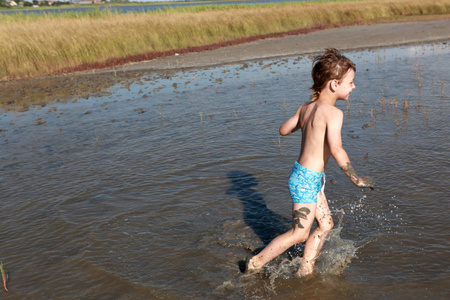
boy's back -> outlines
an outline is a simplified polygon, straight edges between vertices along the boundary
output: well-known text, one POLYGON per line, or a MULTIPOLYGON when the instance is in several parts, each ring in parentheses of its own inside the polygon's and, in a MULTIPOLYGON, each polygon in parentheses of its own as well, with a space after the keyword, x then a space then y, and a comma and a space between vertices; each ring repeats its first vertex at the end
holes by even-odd
POLYGON ((317 100, 303 104, 291 119, 292 124, 296 124, 293 130, 288 132, 283 132, 284 127, 280 128, 280 134, 285 135, 297 130, 301 129, 302 135, 301 150, 298 162, 306 168, 316 172, 324 172, 331 154, 330 145, 335 145, 337 140, 340 139, 340 132, 343 116, 342 111, 325 101, 317 100), (333 136, 329 135, 333 132, 333 136))

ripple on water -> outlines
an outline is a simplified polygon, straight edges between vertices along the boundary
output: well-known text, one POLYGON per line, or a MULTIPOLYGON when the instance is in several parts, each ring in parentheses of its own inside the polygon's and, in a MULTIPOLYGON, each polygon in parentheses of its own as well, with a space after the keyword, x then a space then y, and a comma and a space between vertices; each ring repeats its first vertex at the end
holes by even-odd
POLYGON ((101 84, 95 95, 65 98, 56 103, 48 102, 46 108, 31 106, 22 112, 6 111, 0 122, 2 204, 0 223, 2 229, 0 257, 11 276, 9 297, 13 299, 53 297, 166 299, 195 298, 265 299, 274 298, 326 298, 332 295, 337 299, 364 298, 369 294, 393 298, 409 295, 440 298, 447 292, 445 282, 449 275, 447 220, 441 214, 449 209, 447 184, 449 153, 449 119, 448 94, 441 92, 440 81, 446 88, 450 58, 446 43, 346 52, 358 65, 357 88, 352 94, 350 105, 337 104, 344 111, 343 140, 358 174, 376 177, 376 191, 362 191, 353 186, 333 162, 328 167, 326 192, 336 225, 341 209, 345 212, 341 225, 332 231, 317 264, 317 274, 303 279, 293 278, 302 248, 297 247, 271 262, 261 276, 245 276, 238 270, 246 256, 258 250, 291 226, 291 204, 286 184, 290 169, 299 152, 300 134, 279 138, 278 128, 308 96, 311 61, 309 57, 293 57, 157 75, 139 74, 132 80, 122 77, 101 84), (422 79, 420 88, 416 83, 419 64, 422 79), (373 126, 362 128, 371 121, 373 126))

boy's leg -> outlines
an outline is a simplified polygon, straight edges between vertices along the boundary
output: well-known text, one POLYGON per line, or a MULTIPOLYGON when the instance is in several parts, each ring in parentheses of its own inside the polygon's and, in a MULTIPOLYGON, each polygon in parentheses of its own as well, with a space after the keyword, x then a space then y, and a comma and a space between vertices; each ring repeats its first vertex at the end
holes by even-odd
POLYGON ((306 242, 301 266, 298 272, 298 276, 304 276, 312 273, 315 261, 319 254, 325 240, 328 234, 332 229, 334 225, 329 207, 326 198, 324 194, 319 192, 318 197, 317 207, 315 213, 315 217, 319 226, 316 229, 309 237, 306 242))
POLYGON ((281 254, 294 245, 303 242, 307 239, 313 222, 316 216, 316 203, 293 203, 293 228, 287 232, 277 237, 273 240, 258 254, 251 258, 246 269, 251 270, 259 269, 274 258, 281 254))

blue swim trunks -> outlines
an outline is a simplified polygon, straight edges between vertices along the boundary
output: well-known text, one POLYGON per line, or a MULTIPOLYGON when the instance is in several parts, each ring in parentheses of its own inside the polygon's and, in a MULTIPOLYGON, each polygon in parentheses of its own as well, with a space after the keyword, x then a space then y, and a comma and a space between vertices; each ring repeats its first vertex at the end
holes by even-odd
POLYGON ((317 203, 317 194, 324 189, 325 182, 322 183, 322 179, 324 179, 324 172, 319 173, 319 172, 312 171, 306 168, 301 165, 296 161, 293 167, 289 177, 288 184, 291 197, 294 203, 317 203))

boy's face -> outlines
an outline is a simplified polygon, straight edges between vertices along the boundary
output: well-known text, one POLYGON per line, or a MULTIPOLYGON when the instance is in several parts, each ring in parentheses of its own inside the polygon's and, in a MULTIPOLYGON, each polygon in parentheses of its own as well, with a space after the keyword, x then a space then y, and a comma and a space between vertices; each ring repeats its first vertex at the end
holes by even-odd
POLYGON ((349 69, 349 70, 344 76, 338 83, 338 88, 336 89, 336 93, 339 100, 344 100, 348 101, 349 95, 355 87, 354 82, 355 73, 353 69, 349 69))

